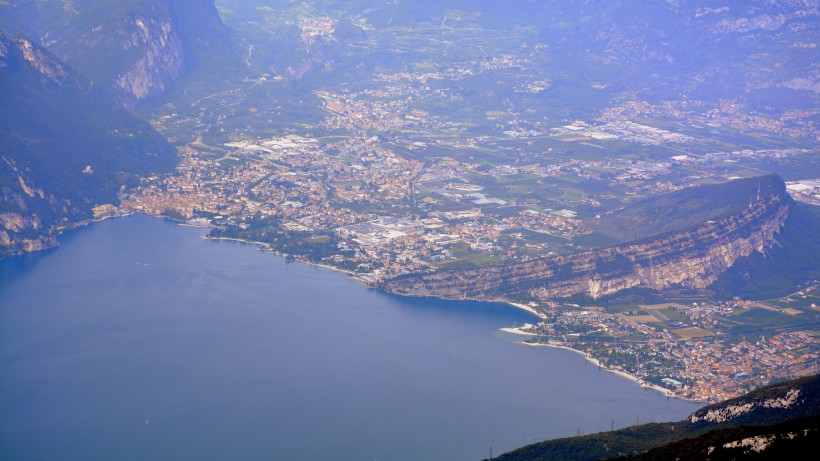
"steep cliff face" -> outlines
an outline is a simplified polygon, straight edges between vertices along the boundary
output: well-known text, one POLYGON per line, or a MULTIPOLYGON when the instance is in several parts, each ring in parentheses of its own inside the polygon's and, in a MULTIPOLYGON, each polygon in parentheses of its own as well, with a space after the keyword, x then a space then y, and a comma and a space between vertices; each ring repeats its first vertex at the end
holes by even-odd
POLYGON ((38 250, 55 244, 54 228, 94 217, 95 205, 116 203, 118 189, 133 176, 172 168, 176 161, 175 151, 160 134, 120 106, 97 92, 89 89, 91 85, 68 66, 23 36, 10 39, 0 33, 0 161, 0 257, 38 250))
POLYGON ((70 2, 51 0, 42 0, 35 2, 23 1, 0 5, 0 27, 13 34, 20 33, 33 37, 61 60, 66 62, 86 77, 95 85, 115 88, 126 105, 163 93, 180 77, 217 52, 221 53, 229 48, 227 30, 221 23, 213 1, 145 0, 134 2, 122 2, 110 0, 85 0, 70 2))
POLYGON ((181 41, 170 21, 138 16, 114 26, 105 26, 93 29, 83 38, 86 43, 100 42, 104 36, 112 34, 107 28, 115 28, 116 36, 120 37, 119 46, 124 52, 134 55, 131 62, 127 64, 122 71, 114 76, 114 85, 121 90, 139 100, 164 92, 167 85, 179 78, 185 68, 181 41))
POLYGON ((388 291, 403 294, 453 298, 506 299, 528 296, 544 299, 566 297, 581 294, 594 298, 610 295, 629 288, 646 288, 660 291, 673 287, 706 288, 739 259, 757 252, 763 252, 777 244, 777 238, 788 217, 792 203, 785 191, 783 183, 779 178, 770 176, 755 179, 766 184, 767 195, 749 197, 749 204, 741 211, 717 220, 705 222, 693 228, 613 247, 567 255, 536 258, 516 264, 463 271, 445 271, 428 274, 406 276, 387 281, 383 287, 388 291))

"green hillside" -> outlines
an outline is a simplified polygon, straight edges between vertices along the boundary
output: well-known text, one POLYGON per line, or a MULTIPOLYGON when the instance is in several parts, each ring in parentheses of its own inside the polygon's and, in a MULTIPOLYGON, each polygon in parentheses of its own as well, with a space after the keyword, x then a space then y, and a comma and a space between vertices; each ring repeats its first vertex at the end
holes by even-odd
MULTIPOLYGON (((665 423, 653 423, 630 427, 615 431, 568 438, 556 439, 530 445, 501 455, 492 459, 499 461, 573 461, 608 459, 634 455, 681 440, 700 436, 714 431, 753 426, 771 426, 780 425, 801 418, 811 418, 815 425, 820 414, 820 374, 791 381, 774 384, 733 399, 705 407, 693 413, 687 420, 665 423)), ((645 458, 650 459, 675 459, 671 458, 645 458)))
POLYGON ((785 194, 785 186, 783 180, 774 174, 759 177, 733 181, 726 183, 685 188, 671 193, 654 196, 639 201, 600 219, 590 220, 590 226, 598 232, 609 236, 620 242, 627 242, 679 231, 688 230, 711 220, 715 220, 741 212, 758 194, 764 197, 773 194, 785 194))
POLYGON ((784 423, 768 426, 750 426, 712 431, 694 438, 688 438, 659 447, 642 454, 618 459, 620 461, 664 461, 673 459, 684 460, 732 461, 739 460, 806 460, 813 459, 813 453, 820 441, 820 414, 804 418, 797 418, 784 423))

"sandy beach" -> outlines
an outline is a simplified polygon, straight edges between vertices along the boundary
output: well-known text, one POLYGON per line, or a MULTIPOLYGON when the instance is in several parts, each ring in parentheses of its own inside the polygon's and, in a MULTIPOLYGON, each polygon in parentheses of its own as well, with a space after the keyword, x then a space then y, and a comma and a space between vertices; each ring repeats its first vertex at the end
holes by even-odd
POLYGON ((526 323, 519 327, 512 327, 500 328, 499 330, 507 333, 524 336, 536 336, 536 334, 531 332, 525 331, 534 327, 535 326, 529 323, 526 323))
POLYGON ((546 316, 533 308, 525 304, 512 302, 507 302, 507 305, 508 304, 519 309, 526 311, 542 319, 546 318, 546 316))

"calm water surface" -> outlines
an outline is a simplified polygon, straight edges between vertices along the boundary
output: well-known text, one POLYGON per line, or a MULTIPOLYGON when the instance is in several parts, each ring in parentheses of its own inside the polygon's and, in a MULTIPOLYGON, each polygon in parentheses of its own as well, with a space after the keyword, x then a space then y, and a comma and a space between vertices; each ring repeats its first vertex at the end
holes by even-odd
POLYGON ((608 430, 613 419, 617 428, 640 421, 681 419, 700 405, 667 398, 593 366, 572 352, 516 345, 496 329, 533 320, 527 314, 500 304, 400 298, 368 290, 337 272, 282 260, 245 244, 200 240, 204 230, 180 227, 142 215, 94 224, 64 236, 60 249, 0 262, 0 459, 151 460, 477 460, 486 456, 491 445, 495 454, 541 439, 608 430))

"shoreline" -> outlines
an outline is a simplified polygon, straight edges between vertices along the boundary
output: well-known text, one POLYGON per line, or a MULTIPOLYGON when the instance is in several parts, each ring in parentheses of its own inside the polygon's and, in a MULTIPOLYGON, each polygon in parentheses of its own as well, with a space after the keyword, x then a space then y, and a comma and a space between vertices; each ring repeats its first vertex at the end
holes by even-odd
MULTIPOLYGON (((571 351, 583 356, 587 361, 606 371, 627 379, 645 389, 651 389, 663 395, 686 401, 701 403, 709 403, 704 401, 689 399, 678 396, 671 390, 646 382, 639 378, 621 370, 616 370, 603 366, 599 360, 580 350, 561 345, 546 343, 540 343, 536 344, 523 341, 515 341, 520 344, 533 347, 549 347, 571 351)), ((272 249, 269 244, 230 237, 210 237, 205 235, 200 237, 207 240, 223 240, 239 242, 258 246, 262 250, 267 251, 284 258, 287 254, 272 249)), ((305 263, 315 266, 329 269, 347 274, 352 279, 367 287, 372 289, 354 273, 328 265, 314 262, 299 258, 295 261, 305 263)), ((516 309, 522 310, 540 319, 547 317, 528 305, 522 303, 509 301, 500 301, 516 309)), ((506 333, 521 336, 533 337, 537 335, 522 330, 535 325, 526 323, 519 327, 503 327, 498 330, 506 333)), ((463 299, 473 301, 483 301, 472 299, 463 299)))
MULTIPOLYGON (((581 355, 589 362, 603 369, 632 381, 641 387, 654 390, 668 397, 673 397, 681 400, 700 403, 707 403, 709 402, 681 397, 670 390, 644 381, 626 372, 609 368, 602 365, 598 359, 590 356, 585 352, 563 345, 547 343, 531 343, 523 341, 517 341, 517 343, 532 347, 548 347, 567 350, 581 355)), ((100 222, 108 219, 132 216, 138 213, 134 211, 84 220, 58 228, 52 237, 55 239, 67 231, 77 229, 96 222, 100 222)), ((291 255, 275 250, 267 243, 231 237, 211 237, 206 234, 199 237, 206 240, 223 240, 243 243, 256 246, 260 250, 270 252, 283 259, 291 255)), ((325 268, 345 274, 350 278, 368 288, 375 288, 361 278, 360 274, 326 264, 310 261, 296 255, 294 262, 304 263, 321 268, 325 268)), ((544 314, 526 304, 504 300, 488 300, 467 298, 451 299, 456 301, 463 300, 482 302, 500 302, 528 313, 540 319, 546 318, 544 314)), ((211 225, 193 225, 164 216, 141 212, 147 216, 163 219, 182 227, 203 228, 215 228, 211 225)), ((519 327, 505 327, 498 330, 511 334, 522 336, 537 336, 521 330, 532 324, 526 324, 519 327)), ((42 249, 58 247, 58 243, 52 247, 47 247, 42 249)), ((408 296, 394 293, 389 293, 398 296, 408 296)), ((440 297, 434 296, 434 298, 445 299, 440 297)), ((419 297, 414 295, 410 297, 419 297)))
MULTIPOLYGON (((520 344, 533 347, 548 347, 568 350, 583 356, 589 362, 608 372, 618 375, 631 381, 645 389, 651 389, 665 396, 696 403, 707 403, 709 402, 681 397, 670 390, 645 381, 624 371, 610 368, 603 366, 600 361, 583 351, 566 346, 547 343, 531 343, 523 341, 515 341, 520 344)), ((229 237, 210 237, 206 235, 200 238, 208 240, 225 240, 239 242, 258 246, 263 250, 284 258, 287 254, 274 250, 266 243, 229 237)), ((493 301, 465 298, 463 300, 483 302, 502 302, 512 307, 526 312, 540 319, 544 319, 546 315, 523 303, 508 301, 493 301)), ((305 260, 297 257, 296 261, 319 267, 326 268, 339 272, 347 274, 349 278, 353 279, 368 288, 372 288, 355 273, 328 265, 305 260)), ((535 337, 536 335, 522 330, 532 326, 529 322, 519 327, 502 327, 499 331, 520 336, 535 337)), ((395 294, 399 296, 405 295, 395 294)), ((460 299, 452 299, 457 301, 460 299)))
POLYGON ((651 389, 667 397, 670 397, 685 401, 699 403, 710 403, 704 400, 690 399, 676 395, 673 391, 645 381, 624 371, 610 368, 603 366, 599 360, 591 356, 586 352, 566 346, 552 343, 533 343, 518 341, 519 344, 532 347, 546 347, 558 349, 562 349, 576 353, 584 357, 584 359, 601 369, 632 381, 637 384, 642 388, 647 389, 651 389))
POLYGON ((513 302, 507 301, 503 301, 514 307, 525 311, 541 319, 545 319, 546 315, 527 305, 522 303, 513 302))
POLYGON ((22 256, 52 249, 59 248, 60 244, 59 237, 68 232, 84 227, 93 223, 100 222, 110 219, 129 216, 135 213, 130 212, 128 213, 120 213, 77 221, 68 223, 63 225, 50 228, 47 234, 37 237, 35 241, 40 243, 40 245, 31 249, 11 253, 4 255, 0 255, 0 260, 11 257, 22 256))
MULTIPOLYGON (((231 237, 211 237, 207 235, 199 237, 205 240, 219 240, 232 241, 257 246, 260 250, 269 252, 284 259, 288 256, 294 256, 295 258, 294 262, 304 263, 312 266, 324 268, 343 273, 348 275, 351 279, 358 280, 356 272, 354 272, 329 265, 307 260, 303 258, 278 251, 274 249, 267 243, 231 237)), ((192 227, 203 228, 203 226, 189 226, 186 227, 192 227)), ((184 224, 180 224, 179 225, 184 226, 184 224)))
POLYGON ((60 227, 55 227, 55 236, 61 235, 65 232, 89 225, 93 223, 105 221, 105 220, 131 216, 135 213, 132 212, 128 212, 124 213, 120 213, 92 218, 65 225, 60 227))
POLYGON ((529 323, 525 323, 519 327, 508 327, 500 328, 499 331, 511 334, 522 336, 534 337, 538 335, 534 334, 524 330, 534 327, 535 326, 529 323))
MULTIPOLYGON (((706 401, 689 399, 676 395, 673 391, 645 381, 624 371, 610 368, 603 366, 600 361, 583 351, 562 345, 547 343, 531 343, 523 341, 515 341, 520 344, 532 347, 548 347, 567 350, 581 355, 589 362, 606 371, 627 379, 645 389, 651 389, 665 396, 696 403, 709 403, 706 401)), ((284 258, 289 255, 273 249, 266 243, 230 237, 210 237, 206 235, 200 237, 207 240, 223 240, 239 242, 254 245, 263 250, 284 258)), ((353 279, 368 288, 372 288, 355 273, 332 266, 310 261, 297 257, 296 261, 319 267, 326 268, 339 272, 347 274, 349 278, 353 279)), ((540 319, 547 318, 544 314, 526 304, 509 301, 500 301, 512 307, 526 312, 540 319)), ((522 330, 535 325, 527 323, 519 327, 502 327, 499 331, 515 335, 533 337, 537 335, 522 330)), ((466 298, 462 300, 487 302, 489 301, 466 298)), ((187 226, 191 227, 201 227, 199 226, 187 226)), ((183 222, 178 225, 185 225, 183 222)))

